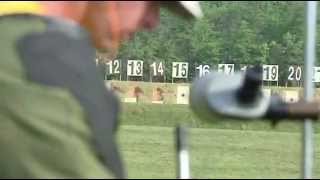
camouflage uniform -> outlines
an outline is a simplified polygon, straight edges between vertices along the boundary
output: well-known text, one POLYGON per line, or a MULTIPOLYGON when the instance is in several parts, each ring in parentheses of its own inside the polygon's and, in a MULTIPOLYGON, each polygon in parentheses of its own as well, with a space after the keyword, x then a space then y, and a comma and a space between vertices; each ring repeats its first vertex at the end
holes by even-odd
POLYGON ((106 90, 102 80, 95 66, 95 52, 91 45, 87 34, 79 27, 73 23, 52 18, 25 14, 7 15, 0 17, 0 56, 0 144, 1 148, 0 159, 0 178, 108 178, 113 177, 110 172, 114 172, 117 178, 123 176, 123 170, 114 139, 118 107, 118 102, 114 95, 106 90))

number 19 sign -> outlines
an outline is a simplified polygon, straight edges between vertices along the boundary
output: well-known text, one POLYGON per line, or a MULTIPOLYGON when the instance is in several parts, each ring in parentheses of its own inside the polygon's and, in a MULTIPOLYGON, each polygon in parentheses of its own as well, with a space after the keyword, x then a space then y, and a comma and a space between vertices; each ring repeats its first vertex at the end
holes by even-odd
POLYGON ((278 65, 263 65, 263 80, 266 81, 278 81, 278 65))

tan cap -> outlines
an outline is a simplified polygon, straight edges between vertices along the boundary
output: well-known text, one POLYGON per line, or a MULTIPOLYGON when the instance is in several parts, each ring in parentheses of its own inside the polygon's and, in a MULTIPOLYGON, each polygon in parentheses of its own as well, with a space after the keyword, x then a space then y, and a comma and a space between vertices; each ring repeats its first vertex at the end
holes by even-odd
POLYGON ((200 5, 198 1, 160 1, 160 4, 168 9, 173 12, 187 18, 193 18, 200 19, 203 15, 200 5))

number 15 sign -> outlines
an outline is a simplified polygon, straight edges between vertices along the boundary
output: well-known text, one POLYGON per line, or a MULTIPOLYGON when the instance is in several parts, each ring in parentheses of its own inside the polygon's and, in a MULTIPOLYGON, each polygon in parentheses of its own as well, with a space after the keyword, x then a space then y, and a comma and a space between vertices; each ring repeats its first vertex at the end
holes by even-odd
POLYGON ((172 78, 188 78, 188 62, 173 62, 172 65, 172 78))

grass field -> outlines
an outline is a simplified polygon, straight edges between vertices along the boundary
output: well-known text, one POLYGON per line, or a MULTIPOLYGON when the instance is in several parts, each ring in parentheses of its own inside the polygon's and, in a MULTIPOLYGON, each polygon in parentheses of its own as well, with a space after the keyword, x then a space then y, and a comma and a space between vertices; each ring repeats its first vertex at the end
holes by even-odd
MULTIPOLYGON (((258 120, 253 121, 235 120, 231 121, 226 119, 214 118, 209 122, 202 121, 190 111, 189 106, 185 105, 176 105, 177 92, 176 92, 178 84, 165 83, 131 82, 127 82, 113 81, 113 83, 121 88, 123 92, 129 92, 130 88, 137 86, 141 87, 144 92, 140 99, 138 104, 132 104, 122 103, 122 110, 120 131, 118 136, 125 163, 128 171, 129 178, 176 178, 176 161, 174 139, 174 127, 178 124, 183 124, 189 127, 191 166, 191 174, 193 178, 300 178, 301 164, 301 136, 303 122, 281 121, 276 127, 272 127, 270 122, 258 120), (164 89, 164 104, 151 104, 152 90, 155 86, 164 89)), ((319 135, 320 126, 318 122, 314 124, 315 134, 315 155, 314 178, 320 178, 320 171, 319 166, 320 154, 319 135)), ((274 93, 280 93, 284 90, 298 90, 302 94, 302 88, 270 87, 274 93)), ((320 100, 320 89, 317 88, 315 98, 320 100)), ((119 97, 126 97, 129 93, 118 93, 119 97)))
MULTIPOLYGON (((174 140, 174 129, 175 125, 181 123, 189 126, 191 165, 191 173, 193 178, 297 178, 300 176, 301 144, 301 128, 302 123, 282 122, 275 128, 272 128, 268 122, 262 121, 225 121, 213 119, 211 123, 201 121, 184 105, 163 105, 141 104, 123 104, 122 109, 121 124, 118 138, 124 158, 128 172, 129 178, 176 178, 176 162, 174 140)), ((320 144, 316 142, 320 134, 315 134, 315 160, 314 177, 320 178, 319 159, 320 161, 320 144)), ((316 133, 319 125, 315 124, 316 133)))
MULTIPOLYGON (((191 174, 193 178, 296 178, 300 177, 301 144, 300 133, 275 132, 239 130, 205 129, 193 128, 189 130, 189 135, 191 163, 191 174)), ((176 162, 174 140, 174 129, 169 127, 122 125, 118 137, 127 169, 129 178, 176 178, 176 162)), ((320 150, 319 152, 320 145, 316 144, 314 178, 320 178, 320 173, 319 168, 320 150)), ((318 139, 320 136, 318 133, 315 138, 318 139)))
MULTIPOLYGON (((209 122, 200 120, 190 109, 187 105, 160 104, 137 104, 123 103, 122 108, 121 123, 125 125, 142 125, 153 126, 170 127, 174 127, 178 124, 182 123, 194 128, 213 128, 217 129, 250 130, 274 131, 285 132, 300 132, 302 128, 303 122, 281 121, 276 127, 272 127, 269 121, 258 120, 254 121, 236 120, 232 120, 232 121, 224 119, 214 118, 209 122)), ((320 123, 314 124, 315 132, 319 132, 320 128, 320 123)))

